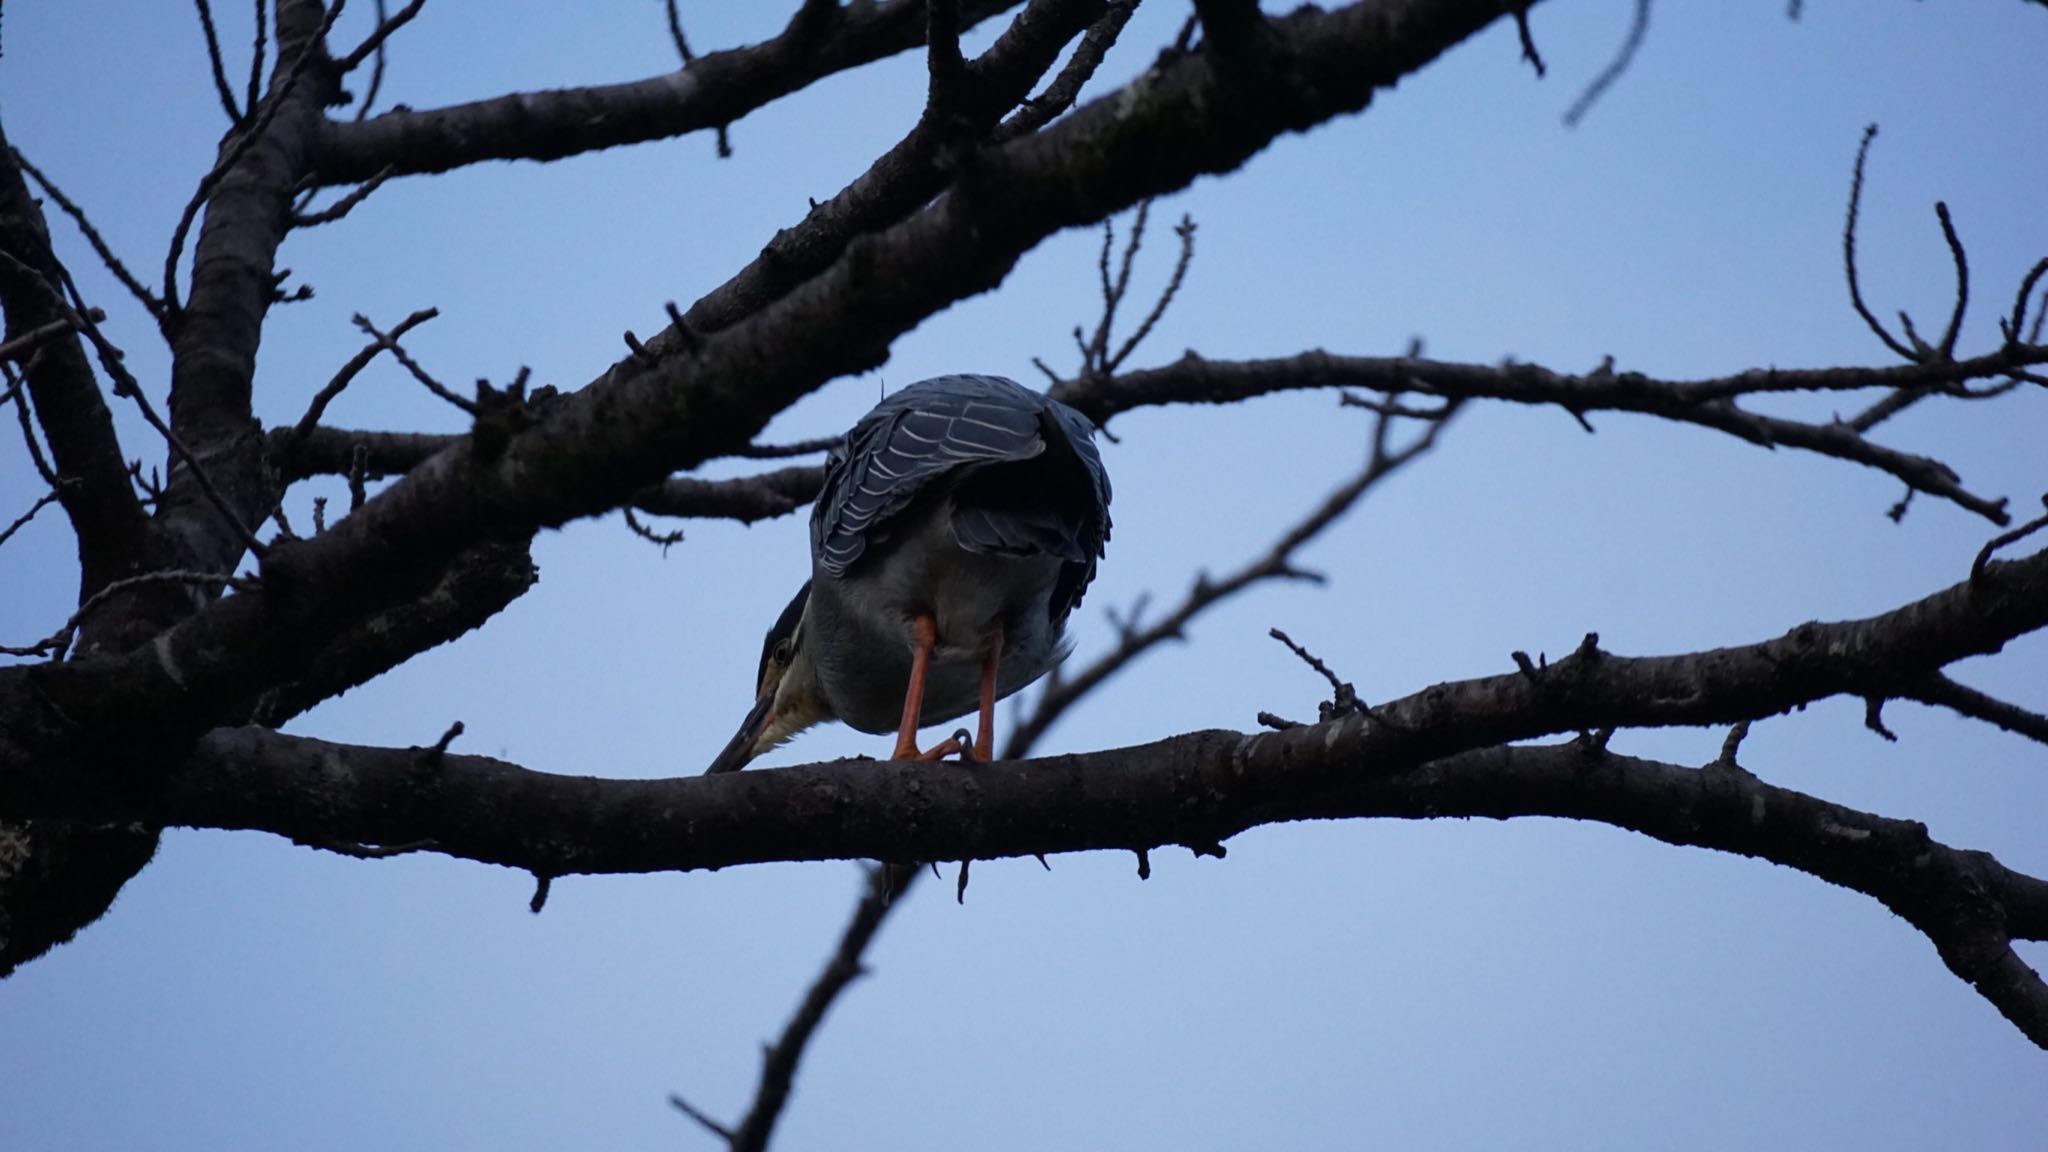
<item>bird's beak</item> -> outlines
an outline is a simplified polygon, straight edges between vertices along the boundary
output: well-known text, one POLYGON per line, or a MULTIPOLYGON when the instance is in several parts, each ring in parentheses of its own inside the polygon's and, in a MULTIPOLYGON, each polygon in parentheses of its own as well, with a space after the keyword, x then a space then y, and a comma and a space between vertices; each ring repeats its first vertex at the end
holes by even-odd
POLYGON ((776 693, 772 685, 769 690, 762 693, 737 732, 706 770, 706 775, 736 771, 744 767, 754 758, 762 736, 772 721, 776 693))

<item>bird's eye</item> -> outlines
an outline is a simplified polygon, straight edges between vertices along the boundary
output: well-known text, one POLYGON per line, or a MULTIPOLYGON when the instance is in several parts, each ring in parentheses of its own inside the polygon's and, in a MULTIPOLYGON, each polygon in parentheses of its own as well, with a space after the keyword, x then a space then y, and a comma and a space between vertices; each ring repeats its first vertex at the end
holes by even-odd
POLYGON ((772 652, 772 661, 777 664, 786 664, 790 661, 792 654, 792 645, 790 640, 786 638, 777 642, 772 652))

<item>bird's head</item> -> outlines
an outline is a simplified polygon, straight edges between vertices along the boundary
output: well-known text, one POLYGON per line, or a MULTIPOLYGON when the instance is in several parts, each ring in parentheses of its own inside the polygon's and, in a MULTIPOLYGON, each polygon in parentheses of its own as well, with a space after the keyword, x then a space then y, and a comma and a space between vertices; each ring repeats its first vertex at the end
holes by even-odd
POLYGON ((736 771, 746 766, 750 761, 814 725, 834 717, 821 688, 816 669, 804 644, 804 619, 811 587, 807 580, 780 615, 765 637, 757 678, 756 700, 737 733, 713 761, 706 774, 736 771))

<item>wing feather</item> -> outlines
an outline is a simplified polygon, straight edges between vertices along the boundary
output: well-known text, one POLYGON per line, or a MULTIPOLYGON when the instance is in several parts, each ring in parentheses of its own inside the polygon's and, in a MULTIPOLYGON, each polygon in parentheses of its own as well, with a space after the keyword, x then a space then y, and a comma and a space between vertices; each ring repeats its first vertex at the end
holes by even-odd
POLYGON ((1048 400, 1002 377, 965 375, 940 377, 913 384, 888 397, 861 419, 827 458, 825 482, 812 516, 812 539, 822 567, 833 576, 844 575, 897 515, 934 483, 955 470, 981 464, 1030 459, 1046 450, 1040 422, 1048 400))

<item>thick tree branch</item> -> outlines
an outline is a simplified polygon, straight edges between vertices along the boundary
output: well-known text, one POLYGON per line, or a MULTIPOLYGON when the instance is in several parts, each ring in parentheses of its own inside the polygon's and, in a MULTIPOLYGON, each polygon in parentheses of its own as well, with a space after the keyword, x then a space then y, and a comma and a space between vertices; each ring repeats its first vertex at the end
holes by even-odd
MULTIPOLYGON (((2048 549, 2017 560, 1992 562, 1982 574, 1878 616, 1828 623, 1806 623, 1777 638, 1739 646, 1663 657, 1624 657, 1601 651, 1591 635, 1568 657, 1522 671, 1440 685, 1374 709, 1386 723, 1360 735, 1359 752, 1406 765, 1495 744, 1605 728, 1716 725, 1766 718, 1836 695, 1859 698, 1915 695, 1931 674, 1961 659, 1997 651, 2010 640, 2048 625, 2048 549)), ((300 821, 333 817, 349 825, 332 833, 360 843, 433 839, 451 854, 566 872, 695 866, 656 840, 568 837, 580 849, 555 861, 499 858, 521 834, 508 824, 486 825, 439 807, 402 814, 406 797, 371 789, 349 798, 331 794, 336 781, 288 777, 228 780, 188 771, 175 793, 186 798, 160 814, 168 821, 313 835, 300 821), (398 833, 382 822, 424 820, 451 827, 398 833), (357 802, 368 806, 351 816, 344 809, 357 802)), ((84 815, 107 819, 137 816, 155 800, 116 774, 13 765, 0 778, 0 814, 15 816, 84 815)), ((592 826, 639 819, 611 807, 639 782, 599 782, 514 774, 492 784, 513 805, 537 787, 574 800, 592 826)), ((76 665, 33 668, 51 683, 76 665)), ((908 859, 958 858, 917 848, 908 859)), ((739 856, 723 863, 778 858, 739 856)), ((266 595, 262 588, 227 601, 266 595)), ((868 851, 868 858, 907 858, 868 851)))
MULTIPOLYGON (((930 106, 911 131, 840 192, 813 207, 800 223, 779 232, 748 265, 690 307, 683 326, 696 333, 713 332, 731 326, 832 265, 855 239, 895 224, 930 201, 957 172, 957 149, 963 133, 973 138, 995 130, 998 119, 1026 98, 1032 85, 1051 67, 1061 46, 1071 39, 1101 7, 1099 0, 1032 0, 990 48, 967 67, 964 88, 951 107, 952 115, 934 115, 930 106)), ((689 344, 689 337, 673 327, 649 344, 656 353, 672 352, 689 344)))
POLYGON ((424 596, 392 607, 365 620, 336 639, 318 658, 310 662, 308 675, 267 691, 257 703, 251 720, 267 727, 278 727, 317 704, 367 682, 427 650, 452 641, 482 625, 535 585, 540 577, 525 544, 483 545, 461 554, 439 583, 424 596))
POLYGON ((1376 0, 1327 13, 1306 9, 1272 22, 1274 49, 1294 80, 1286 99, 1265 103, 1242 91, 1226 111, 1215 79, 1201 57, 1171 57, 1129 89, 1095 101, 1041 132, 983 153, 956 188, 901 224, 854 244, 835 266, 732 329, 714 333, 689 354, 618 364, 602 382, 554 404, 540 424, 489 443, 467 441, 426 461, 325 534, 271 547, 263 568, 263 591, 217 603, 159 636, 149 653, 23 671, 33 684, 11 684, 0 669, 0 709, 19 717, 0 729, 0 776, 92 780, 125 759, 122 724, 59 725, 51 717, 153 716, 153 746, 173 747, 233 718, 237 704, 296 677, 349 623, 429 589, 456 553, 482 539, 506 539, 616 506, 672 472, 747 444, 773 414, 834 376, 874 365, 897 336, 952 301, 989 288, 1046 235, 1242 163, 1277 136, 1363 106, 1377 88, 1407 75, 1505 13, 1507 0, 1376 0))
MULTIPOLYGON (((330 123, 323 129, 317 178, 325 185, 359 183, 389 167, 397 176, 439 172, 487 160, 522 159, 551 160, 616 146, 652 141, 731 124, 761 106, 805 88, 814 81, 922 45, 925 31, 925 0, 870 0, 841 6, 808 4, 778 37, 743 48, 697 55, 687 67, 672 73, 628 83, 517 94, 434 110, 389 112, 357 123, 330 123)), ((960 5, 962 25, 970 26, 1015 5, 1016 0, 968 0, 960 5)))
POLYGON ((2048 1048, 2048 989, 2011 951, 2011 939, 2037 939, 2048 922, 2048 883, 2010 871, 1985 853, 1956 850, 1929 838, 1924 826, 1848 809, 1719 766, 1697 769, 1617 755, 1588 740, 1553 746, 1485 746, 1432 757, 1418 754, 1412 736, 1355 716, 1280 733, 1199 732, 1129 749, 1036 761, 1000 762, 967 774, 952 766, 909 763, 845 764, 657 781, 610 781, 544 776, 486 758, 448 755, 425 767, 420 749, 352 749, 248 728, 212 733, 166 798, 167 820, 234 827, 304 823, 318 834, 368 844, 432 841, 440 850, 543 872, 693 868, 778 859, 863 858, 984 858, 1103 848, 1142 849, 1168 844, 1213 845, 1250 826, 1303 819, 1553 816, 1601 821, 1663 840, 1769 860, 1873 896, 1930 937, 1946 962, 2037 1043, 2048 1048))
POLYGON ((0 251, 13 259, 0 262, 0 306, 5 312, 5 338, 10 342, 60 325, 70 333, 44 338, 25 368, 27 395, 49 446, 59 498, 77 536, 80 562, 80 601, 110 581, 130 573, 141 552, 148 519, 128 480, 125 457, 82 343, 63 305, 63 271, 51 247, 47 226, 4 134, 0 134, 0 251))
MULTIPOLYGON (((219 164, 206 180, 205 217, 194 252, 189 299, 180 307, 174 293, 165 295, 173 310, 170 424, 175 437, 200 461, 241 524, 259 524, 277 501, 264 470, 263 442, 252 412, 253 375, 263 322, 274 297, 274 257, 289 228, 292 197, 310 165, 313 132, 336 81, 321 38, 331 17, 313 0, 291 0, 278 7, 279 55, 270 93, 241 135, 230 133, 219 164)), ((173 462, 156 513, 168 566, 218 570, 232 569, 244 550, 245 540, 222 525, 195 470, 173 462)))

